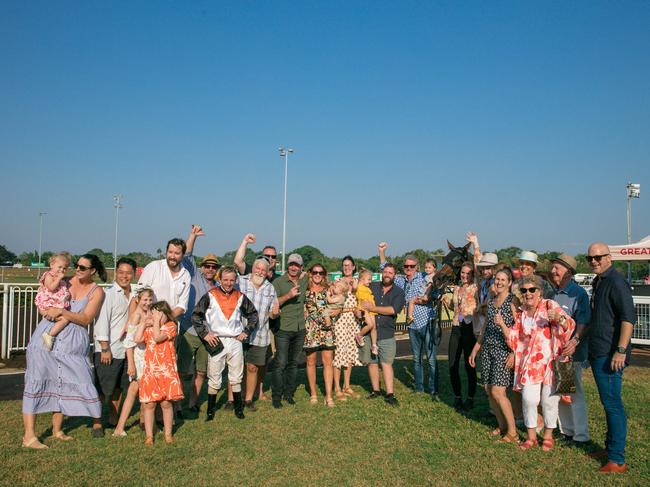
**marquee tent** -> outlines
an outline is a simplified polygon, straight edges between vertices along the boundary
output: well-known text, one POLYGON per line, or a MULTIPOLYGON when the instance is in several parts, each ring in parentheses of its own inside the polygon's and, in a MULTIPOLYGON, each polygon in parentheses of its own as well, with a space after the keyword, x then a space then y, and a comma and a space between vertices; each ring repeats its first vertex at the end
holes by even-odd
POLYGON ((650 261, 650 234, 638 242, 627 245, 609 245, 610 253, 614 261, 650 261))

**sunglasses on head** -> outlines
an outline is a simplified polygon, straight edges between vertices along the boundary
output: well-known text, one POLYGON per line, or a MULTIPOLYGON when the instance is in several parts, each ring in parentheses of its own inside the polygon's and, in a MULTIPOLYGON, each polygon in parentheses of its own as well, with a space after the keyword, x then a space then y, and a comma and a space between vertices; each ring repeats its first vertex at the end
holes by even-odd
POLYGON ((77 263, 75 266, 76 269, 83 271, 87 271, 91 269, 92 269, 92 267, 88 267, 77 263))
POLYGON ((325 276, 326 274, 326 272, 324 271, 312 271, 311 274, 314 275, 318 275, 325 276))
POLYGON ((416 268, 417 266, 418 265, 409 264, 405 264, 404 263, 403 268, 407 269, 408 268, 416 268))
POLYGON ((518 289, 522 295, 528 293, 528 292, 532 294, 536 292, 539 289, 536 287, 524 288, 522 287, 518 289))
POLYGON ((607 256, 611 254, 601 254, 603 255, 586 256, 586 260, 590 263, 594 261, 599 262, 601 262, 602 258, 606 257, 607 256))

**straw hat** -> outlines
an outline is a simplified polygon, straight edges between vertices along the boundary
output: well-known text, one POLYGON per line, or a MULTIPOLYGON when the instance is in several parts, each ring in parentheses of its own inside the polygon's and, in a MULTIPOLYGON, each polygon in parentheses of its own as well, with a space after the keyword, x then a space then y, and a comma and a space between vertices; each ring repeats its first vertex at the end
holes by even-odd
POLYGON ((577 262, 575 258, 565 253, 561 253, 558 257, 551 259, 551 262, 557 262, 559 263, 574 273, 576 272, 577 262))
POLYGON ((498 262, 498 256, 494 253, 489 253, 489 252, 483 254, 478 264, 477 263, 477 267, 484 267, 495 266, 498 262))

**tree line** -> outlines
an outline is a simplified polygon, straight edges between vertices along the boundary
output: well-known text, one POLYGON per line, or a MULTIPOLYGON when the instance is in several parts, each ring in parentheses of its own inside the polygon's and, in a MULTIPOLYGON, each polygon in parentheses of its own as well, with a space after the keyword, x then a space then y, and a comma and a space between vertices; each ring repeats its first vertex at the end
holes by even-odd
MULTIPOLYGON (((330 272, 340 271, 343 256, 339 257, 326 256, 321 250, 313 246, 307 245, 292 250, 287 253, 297 253, 301 255, 307 268, 316 263, 323 265, 330 272)), ((406 256, 411 255, 416 257, 422 270, 426 258, 435 258, 439 263, 447 252, 442 249, 429 250, 415 249, 400 255, 388 256, 389 260, 401 268, 406 256)), ((33 262, 38 262, 38 251, 24 252, 17 255, 7 249, 4 245, 0 245, 0 263, 7 266, 17 262, 27 267, 33 262)), ((164 251, 158 248, 155 256, 145 252, 132 252, 125 254, 118 254, 118 258, 127 257, 134 259, 139 266, 143 267, 150 262, 164 257, 164 251)), ((503 262, 511 266, 515 266, 516 257, 522 249, 518 247, 513 246, 493 251, 499 256, 499 262, 503 262)), ((372 256, 368 258, 353 256, 358 268, 364 267, 375 272, 379 271, 379 256, 372 256)), ((538 268, 542 270, 549 270, 551 266, 551 260, 561 253, 552 250, 551 252, 538 252, 540 264, 538 268)), ((632 279, 641 279, 648 274, 648 262, 634 262, 632 266, 632 279)), ((97 248, 85 252, 97 255, 107 268, 113 268, 113 254, 97 248)), ((577 273, 590 273, 591 270, 586 260, 586 254, 578 254, 576 258, 578 265, 577 273)), ((226 253, 219 257, 222 264, 232 264, 235 256, 235 250, 226 253)), ((248 249, 244 260, 250 264, 259 253, 248 249)), ((617 262, 613 264, 622 272, 627 273, 627 263, 617 262)), ((46 264, 53 251, 42 252, 41 262, 46 264)), ((201 257, 195 256, 196 261, 200 263, 201 257)), ((278 259, 278 266, 282 262, 279 254, 278 259)), ((72 256, 76 261, 77 256, 72 256)))

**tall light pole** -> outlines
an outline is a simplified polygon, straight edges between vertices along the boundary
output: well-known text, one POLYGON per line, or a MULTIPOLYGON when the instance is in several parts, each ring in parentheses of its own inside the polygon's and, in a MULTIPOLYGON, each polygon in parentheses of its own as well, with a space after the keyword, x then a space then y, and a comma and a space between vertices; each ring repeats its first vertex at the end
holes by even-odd
POLYGON ((39 241, 38 262, 38 278, 40 279, 41 270, 42 250, 42 237, 43 217, 48 213, 44 212, 39 212, 39 217, 40 221, 39 226, 39 241))
POLYGON ((284 158, 285 163, 284 182, 284 208, 283 227, 282 250, 282 273, 284 274, 285 270, 286 254, 286 232, 287 210, 287 187, 288 165, 288 157, 289 153, 293 153, 295 151, 291 148, 287 148, 281 147, 279 149, 280 156, 284 158))
MULTIPOLYGON (((640 184, 628 183, 626 187, 627 191, 627 241, 629 246, 632 242, 632 232, 631 228, 632 224, 631 203, 632 198, 640 198, 640 184)), ((628 281, 631 282, 631 262, 628 261, 628 281)))
POLYGON ((113 196, 114 203, 113 208, 114 206, 116 212, 115 215, 115 233, 114 252, 113 256, 114 258, 114 275, 115 275, 117 264, 117 252, 118 232, 119 210, 124 207, 121 203, 122 195, 118 194, 113 196))

